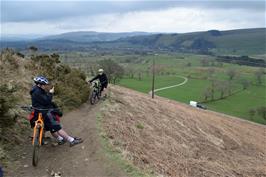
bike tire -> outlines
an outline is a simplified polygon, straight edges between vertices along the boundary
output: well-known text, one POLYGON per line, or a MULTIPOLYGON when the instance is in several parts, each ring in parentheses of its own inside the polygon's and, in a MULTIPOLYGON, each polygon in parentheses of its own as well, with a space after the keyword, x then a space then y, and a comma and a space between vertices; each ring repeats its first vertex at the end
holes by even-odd
POLYGON ((90 100, 91 105, 94 105, 96 102, 97 98, 97 94, 94 90, 91 95, 90 100))
POLYGON ((38 165, 39 157, 39 152, 40 146, 39 142, 40 132, 40 128, 37 128, 36 131, 36 136, 34 138, 33 149, 32 164, 33 166, 37 166, 38 165))

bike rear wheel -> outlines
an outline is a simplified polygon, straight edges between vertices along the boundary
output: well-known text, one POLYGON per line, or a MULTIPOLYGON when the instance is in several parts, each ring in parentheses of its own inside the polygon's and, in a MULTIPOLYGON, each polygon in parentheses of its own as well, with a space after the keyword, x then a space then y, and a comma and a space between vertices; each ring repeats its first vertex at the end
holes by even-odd
POLYGON ((92 105, 96 103, 97 99, 97 95, 96 91, 93 91, 90 98, 90 102, 92 105))
POLYGON ((32 164, 33 166, 37 166, 38 165, 39 157, 39 152, 40 146, 39 142, 40 132, 40 128, 36 128, 36 133, 35 137, 32 138, 34 138, 33 149, 32 164))

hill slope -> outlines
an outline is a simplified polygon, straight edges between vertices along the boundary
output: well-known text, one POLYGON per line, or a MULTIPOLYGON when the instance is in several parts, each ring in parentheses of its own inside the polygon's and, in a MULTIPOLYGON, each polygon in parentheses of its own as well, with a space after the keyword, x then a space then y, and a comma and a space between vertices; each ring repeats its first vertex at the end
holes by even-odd
POLYGON ((115 33, 110 33, 87 31, 80 31, 78 32, 73 32, 65 33, 57 35, 49 36, 42 38, 42 40, 66 40, 76 42, 87 42, 104 41, 111 41, 116 40, 122 38, 136 36, 147 35, 150 33, 141 32, 115 33))
POLYGON ((143 169, 151 171, 157 175, 190 177, 199 176, 203 177, 219 176, 266 177, 266 171, 264 167, 266 166, 266 138, 266 127, 221 114, 213 112, 196 109, 186 105, 158 97, 153 100, 147 95, 143 94, 124 88, 116 86, 112 88, 110 100, 102 110, 102 123, 110 142, 123 154, 123 156, 131 161, 137 166, 143 169))
POLYGON ((85 32, 77 32, 65 33, 60 35, 50 36, 38 40, 14 42, 10 41, 1 41, 1 48, 12 47, 22 50, 29 46, 34 45, 42 50, 65 51, 73 50, 76 51, 89 51, 97 49, 108 50, 106 49, 114 50, 112 49, 123 50, 152 50, 159 51, 163 50, 170 51, 191 52, 208 54, 213 53, 219 55, 254 55, 265 54, 266 44, 266 28, 257 28, 253 29, 242 29, 226 31, 211 30, 203 32, 183 33, 174 33, 170 34, 166 33, 158 34, 154 34, 141 32, 125 33, 107 33, 85 32))
POLYGON ((132 46, 143 46, 151 48, 156 48, 172 50, 179 50, 189 52, 195 52, 206 53, 211 52, 222 55, 229 54, 243 55, 256 54, 265 54, 266 44, 266 28, 258 28, 256 29, 244 29, 225 31, 212 30, 203 32, 199 32, 178 34, 158 34, 147 36, 138 36, 122 39, 117 41, 123 42, 127 45, 132 46))

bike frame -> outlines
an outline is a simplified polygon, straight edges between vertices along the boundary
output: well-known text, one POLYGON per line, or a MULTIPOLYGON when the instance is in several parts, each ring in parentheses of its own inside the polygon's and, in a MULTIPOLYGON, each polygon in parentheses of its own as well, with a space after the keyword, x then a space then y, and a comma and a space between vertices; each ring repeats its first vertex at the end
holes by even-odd
POLYGON ((39 144, 40 145, 42 144, 42 140, 44 128, 44 123, 42 115, 42 113, 38 113, 38 119, 39 120, 35 121, 35 124, 33 134, 32 145, 34 145, 34 142, 37 131, 37 128, 40 128, 39 144))

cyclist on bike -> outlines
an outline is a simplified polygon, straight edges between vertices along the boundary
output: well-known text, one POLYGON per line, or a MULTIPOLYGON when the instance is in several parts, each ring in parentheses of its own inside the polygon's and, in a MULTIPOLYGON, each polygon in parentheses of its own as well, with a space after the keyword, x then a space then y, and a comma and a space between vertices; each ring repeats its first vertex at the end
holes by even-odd
POLYGON ((94 78, 89 81, 91 83, 95 80, 99 79, 101 85, 100 96, 102 92, 103 93, 104 93, 105 98, 106 96, 105 90, 107 89, 108 83, 108 79, 106 74, 105 74, 103 69, 99 69, 98 71, 98 75, 94 77, 94 78))
POLYGON ((62 128, 62 127, 57 119, 55 115, 60 113, 56 112, 54 108, 56 106, 55 105, 52 101, 54 91, 54 87, 50 87, 48 79, 42 76, 38 76, 34 78, 35 85, 30 92, 32 102, 32 106, 34 110, 35 111, 31 114, 33 115, 30 120, 32 128, 33 126, 34 128, 35 122, 38 118, 38 113, 42 113, 44 120, 45 131, 50 131, 52 135, 53 136, 58 140, 58 144, 63 144, 63 142, 67 141, 70 143, 70 147, 75 145, 83 142, 84 141, 80 138, 69 136, 62 128))

